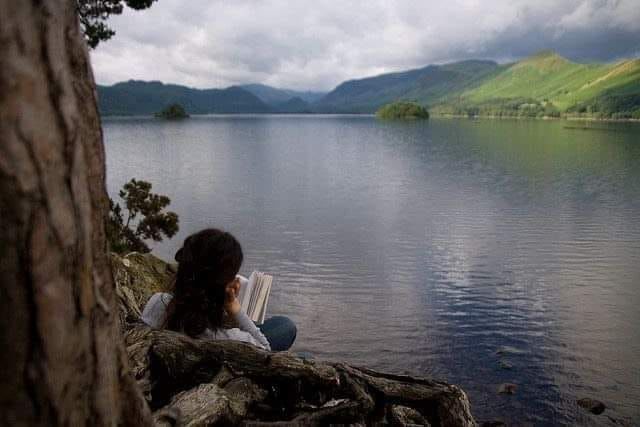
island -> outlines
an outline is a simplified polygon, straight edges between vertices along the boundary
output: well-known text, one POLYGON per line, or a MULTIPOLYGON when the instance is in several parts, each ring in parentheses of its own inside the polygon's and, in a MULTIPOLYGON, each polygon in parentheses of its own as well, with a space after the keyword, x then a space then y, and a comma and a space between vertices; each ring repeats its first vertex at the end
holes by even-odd
POLYGON ((188 118, 189 116, 181 104, 175 103, 164 108, 162 111, 155 113, 155 117, 165 119, 171 120, 188 118))
POLYGON ((426 108, 414 102, 402 101, 398 101, 382 106, 376 113, 376 117, 380 119, 404 119, 402 120, 411 119, 429 119, 429 113, 426 108))

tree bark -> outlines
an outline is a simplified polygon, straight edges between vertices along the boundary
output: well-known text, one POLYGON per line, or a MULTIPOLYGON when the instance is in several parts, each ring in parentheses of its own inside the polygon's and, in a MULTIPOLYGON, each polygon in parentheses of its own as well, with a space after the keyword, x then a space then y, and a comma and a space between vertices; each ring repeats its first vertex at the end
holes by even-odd
POLYGON ((107 259, 104 220, 108 210, 105 176, 104 150, 94 82, 86 46, 78 25, 74 0, 0 0, 0 347, 0 425, 151 425, 150 411, 131 376, 119 330, 113 280, 107 259))

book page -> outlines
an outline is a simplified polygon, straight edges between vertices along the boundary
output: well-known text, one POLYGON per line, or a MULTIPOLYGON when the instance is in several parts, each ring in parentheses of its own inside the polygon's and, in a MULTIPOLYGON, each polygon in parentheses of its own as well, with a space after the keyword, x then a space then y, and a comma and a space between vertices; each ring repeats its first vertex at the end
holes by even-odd
POLYGON ((264 319, 265 319, 268 300, 270 294, 273 277, 269 275, 265 275, 264 278, 265 284, 262 290, 261 289, 260 308, 258 314, 256 318, 256 322, 260 324, 264 323, 264 319))
POLYGON ((262 273, 258 272, 255 272, 255 279, 253 288, 251 290, 249 301, 246 313, 251 319, 255 321, 256 306, 259 293, 262 286, 262 273))
POLYGON ((273 279, 273 276, 254 270, 247 280, 240 275, 241 285, 238 297, 242 309, 251 320, 259 324, 263 323, 266 315, 266 309, 273 279))
POLYGON ((248 306, 249 302, 249 298, 254 287, 256 278, 255 273, 257 272, 253 272, 248 279, 242 276, 238 275, 240 279, 241 284, 238 299, 241 305, 241 310, 247 313, 248 306))

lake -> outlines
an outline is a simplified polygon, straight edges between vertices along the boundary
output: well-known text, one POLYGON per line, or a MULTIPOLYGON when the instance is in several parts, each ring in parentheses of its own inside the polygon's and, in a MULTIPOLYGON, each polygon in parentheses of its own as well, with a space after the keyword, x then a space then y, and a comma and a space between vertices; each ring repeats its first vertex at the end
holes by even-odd
POLYGON ((154 191, 169 196, 180 219, 180 232, 172 239, 152 245, 155 254, 170 261, 186 236, 210 225, 233 232, 245 251, 244 275, 257 268, 276 276, 267 312, 289 316, 298 324, 298 338, 293 350, 312 353, 317 359, 342 360, 375 368, 447 380, 465 388, 478 421, 498 419, 518 425, 564 424, 613 425, 609 417, 632 424, 640 421, 640 123, 593 123, 558 121, 435 119, 424 122, 381 122, 370 116, 256 116, 197 116, 181 122, 165 122, 150 118, 107 118, 104 122, 108 185, 112 197, 132 176, 152 182, 154 191), (605 414, 593 416, 575 404, 582 397, 600 398, 608 406, 605 414), (514 395, 497 394, 500 383, 518 384, 514 395))

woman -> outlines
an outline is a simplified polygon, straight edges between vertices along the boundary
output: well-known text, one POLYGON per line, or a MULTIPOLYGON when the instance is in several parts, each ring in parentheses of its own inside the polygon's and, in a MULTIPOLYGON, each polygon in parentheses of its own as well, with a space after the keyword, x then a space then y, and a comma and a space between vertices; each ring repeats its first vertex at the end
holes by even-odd
POLYGON ((285 317, 279 316, 268 319, 261 326, 256 326, 241 309, 237 296, 241 284, 237 275, 243 260, 243 255, 240 243, 229 233, 215 229, 205 229, 186 238, 182 247, 175 255, 178 266, 173 293, 156 293, 150 298, 143 311, 142 320, 152 327, 168 329, 184 333, 194 338, 222 339, 235 340, 250 343, 266 350, 283 351, 290 348, 296 336, 296 328, 292 321, 285 317))

